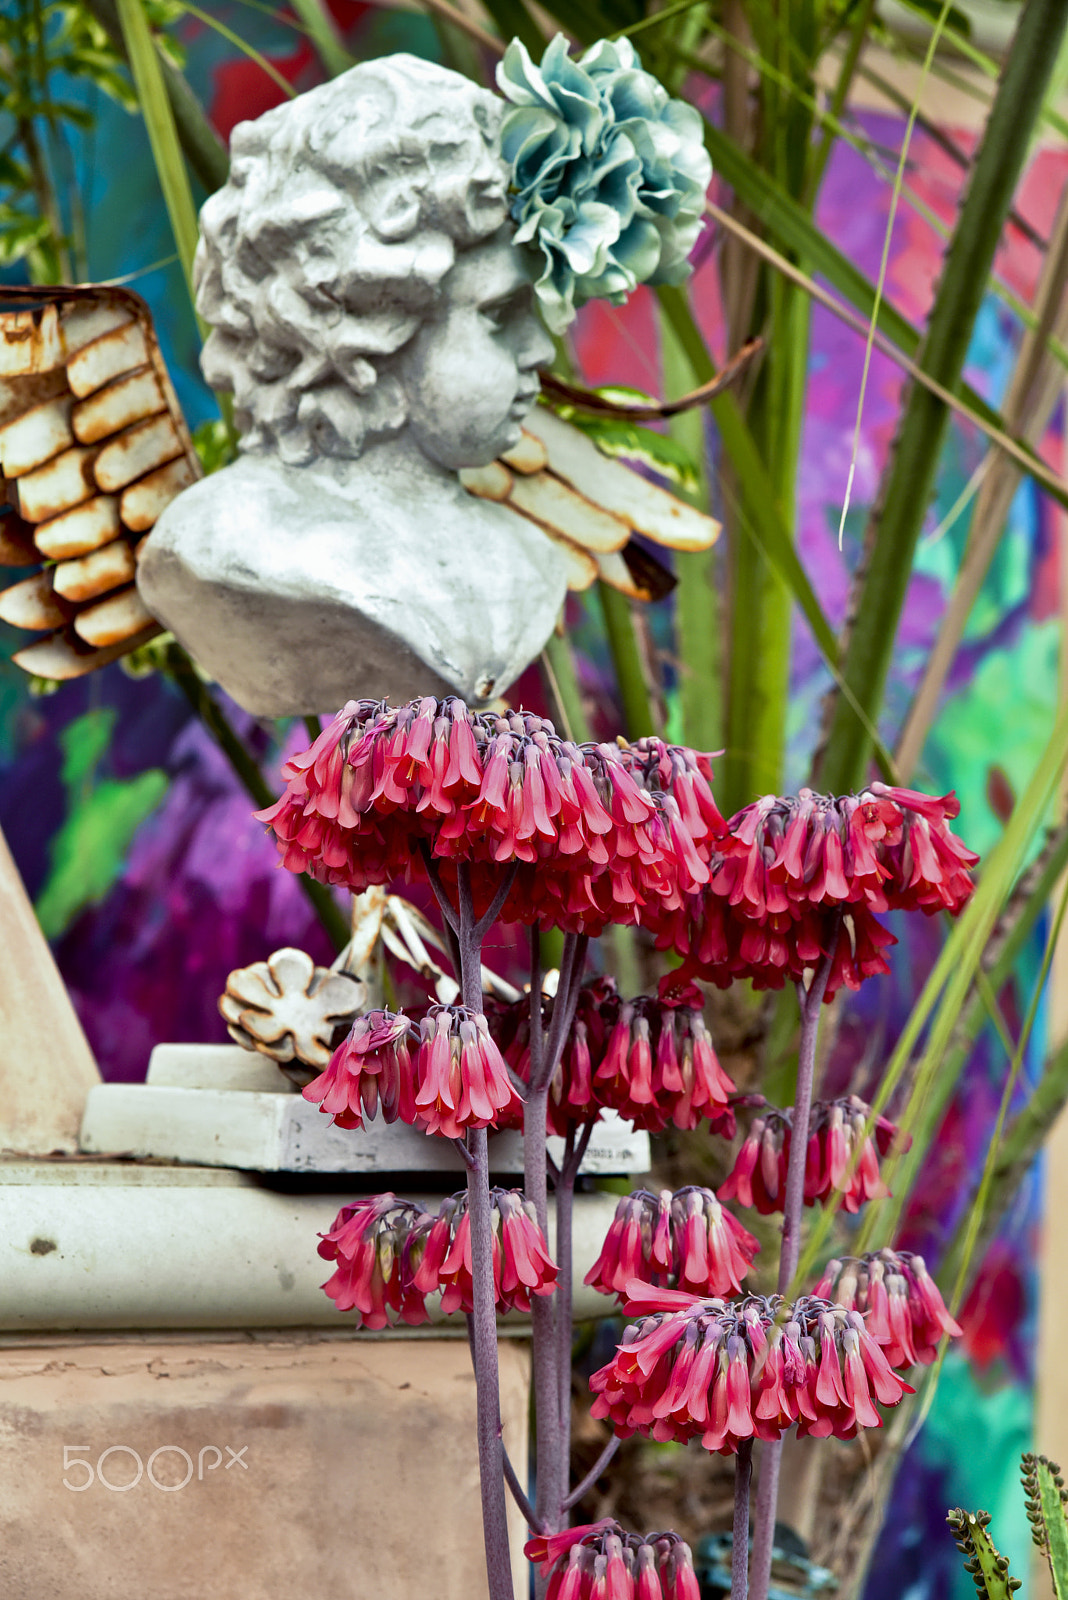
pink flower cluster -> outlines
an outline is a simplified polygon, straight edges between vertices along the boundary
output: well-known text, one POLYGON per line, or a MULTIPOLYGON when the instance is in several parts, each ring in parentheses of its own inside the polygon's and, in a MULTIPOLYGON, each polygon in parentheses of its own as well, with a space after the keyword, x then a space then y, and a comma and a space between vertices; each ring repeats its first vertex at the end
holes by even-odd
POLYGON ((918 1362, 927 1365, 933 1362, 943 1336, 960 1337, 963 1330, 949 1314, 938 1289, 928 1273, 922 1257, 906 1251, 895 1251, 887 1248, 873 1254, 829 1262, 815 1292, 863 1315, 868 1334, 880 1344, 890 1366, 901 1370, 918 1362))
POLYGON ((681 1289, 702 1296, 718 1296, 741 1291, 741 1283, 760 1247, 758 1242, 706 1187, 689 1186, 678 1191, 662 1190, 658 1196, 642 1189, 620 1200, 600 1254, 584 1281, 604 1294, 624 1297, 628 1283, 636 1279, 654 1285, 681 1289))
POLYGON ((735 1117, 728 1101, 736 1086, 721 1068, 702 1016, 703 998, 695 988, 689 988, 669 998, 640 997, 622 1004, 595 1076, 595 1088, 638 1128, 657 1133, 670 1123, 682 1129, 694 1129, 703 1118, 711 1122, 711 1131, 732 1137, 735 1117))
MULTIPOLYGON (((905 1150, 911 1143, 911 1137, 902 1138, 896 1125, 881 1115, 874 1122, 874 1141, 864 1133, 871 1108, 854 1094, 837 1100, 812 1102, 805 1172, 804 1203, 809 1206, 828 1199, 844 1184, 843 1207, 854 1214, 865 1201, 889 1195, 880 1173, 879 1157, 887 1155, 896 1142, 905 1150), (845 1182, 850 1164, 859 1148, 855 1169, 845 1182)), ((734 1199, 766 1216, 783 1208, 791 1140, 792 1108, 781 1110, 768 1106, 752 1123, 729 1175, 719 1191, 721 1199, 734 1199)))
POLYGON ((318 1252, 322 1258, 338 1263, 335 1272, 322 1287, 340 1311, 358 1311, 359 1325, 376 1331, 399 1321, 417 1327, 428 1320, 424 1293, 414 1285, 414 1271, 422 1250, 428 1215, 423 1207, 386 1192, 342 1208, 329 1231, 321 1236, 318 1252))
POLYGON ((890 971, 883 952, 898 940, 865 906, 850 906, 835 924, 824 909, 802 908, 797 916, 781 913, 760 918, 749 917, 710 891, 690 901, 688 908, 660 919, 656 936, 657 948, 675 950, 685 958, 681 966, 662 980, 662 989, 697 978, 725 989, 738 979, 748 979, 756 990, 780 989, 806 980, 827 956, 832 957, 824 999, 829 1001, 843 987, 856 991, 867 978, 890 971))
POLYGON ((627 1532, 610 1518, 595 1523, 573 1527, 556 1534, 531 1536, 523 1552, 549 1579, 545 1600, 701 1600, 689 1546, 672 1532, 649 1533, 643 1537, 627 1532))
MULTIPOLYGON (((530 1311, 531 1296, 552 1294, 559 1271, 551 1259, 532 1206, 518 1190, 507 1191, 495 1188, 490 1191, 493 1210, 493 1274, 497 1311, 530 1311)), ((426 1237, 425 1253, 415 1275, 415 1285, 427 1294, 440 1285, 442 1289, 441 1309, 447 1314, 473 1310, 471 1240, 467 1193, 463 1192, 445 1200, 426 1237)))
MULTIPOLYGON (((702 1016, 703 998, 693 985, 670 998, 641 997, 625 1003, 611 978, 599 976, 581 988, 574 1022, 551 1085, 548 1110, 550 1131, 563 1136, 571 1126, 593 1120, 605 1109, 613 1109, 642 1129, 659 1133, 669 1124, 691 1130, 706 1118, 714 1131, 732 1137, 735 1124, 729 1098, 735 1087, 720 1065, 702 1016)), ((529 1002, 525 999, 513 1004, 490 1006, 490 1028, 516 1075, 525 1082, 529 1075, 529 1002)))
POLYGON ((414 1026, 407 1017, 379 1009, 360 1016, 322 1074, 303 1089, 304 1098, 318 1104, 341 1128, 362 1129, 364 1115, 372 1119, 380 1106, 386 1122, 398 1120, 444 1137, 459 1138, 466 1129, 512 1124, 521 1119, 522 1102, 509 1080, 507 1067, 490 1033, 486 1018, 463 1007, 432 1005, 420 1022, 414 1052, 409 1046, 414 1026))
POLYGON ((794 907, 862 904, 879 913, 892 909, 960 912, 973 889, 968 870, 979 860, 946 826, 961 810, 954 793, 937 798, 877 782, 859 795, 824 796, 803 788, 796 797, 765 796, 731 818, 713 881, 713 892, 756 918, 791 911, 794 907))
POLYGON ((895 1374, 860 1314, 820 1297, 804 1296, 785 1309, 781 1297, 703 1298, 633 1282, 626 1310, 648 1313, 626 1328, 614 1359, 593 1375, 589 1383, 596 1396, 590 1415, 610 1420, 616 1433, 625 1438, 636 1431, 661 1441, 699 1438, 705 1449, 731 1455, 746 1438, 776 1439, 796 1423, 799 1436, 852 1438, 858 1428, 883 1425, 874 1402, 894 1406, 910 1388, 895 1374))
POLYGON ((876 782, 858 795, 824 796, 803 788, 796 797, 766 796, 734 815, 715 847, 709 889, 680 914, 664 915, 658 925, 658 943, 688 956, 681 973, 726 985, 736 976, 747 976, 759 987, 781 987, 786 980, 798 981, 827 954, 833 957, 826 998, 844 984, 855 989, 869 975, 888 970, 882 952, 894 939, 872 914, 892 909, 960 912, 973 889, 969 871, 978 859, 947 826, 960 813, 954 793, 937 798, 876 782), (830 924, 827 912, 840 907, 844 912, 840 926, 830 924))
POLYGON ((285 765, 286 793, 259 817, 274 827, 285 867, 358 892, 374 884, 423 875, 422 848, 438 859, 445 884, 453 884, 456 862, 470 862, 476 911, 483 911, 495 894, 504 864, 521 864, 501 917, 597 935, 610 922, 641 921, 646 907, 677 907, 707 882, 710 842, 725 826, 711 794, 708 758, 650 739, 631 745, 577 745, 558 736, 550 722, 527 713, 473 713, 456 697, 418 700, 397 708, 371 700, 350 701, 308 750, 285 765))
MULTIPOLYGON (((427 1297, 440 1291, 442 1312, 472 1311, 471 1244, 466 1192, 445 1199, 436 1214, 388 1193, 344 1206, 317 1248, 321 1257, 338 1263, 334 1274, 323 1287, 340 1311, 358 1311, 360 1326, 376 1330, 399 1321, 415 1326, 428 1321, 427 1297)), ((494 1288, 498 1312, 529 1311, 531 1296, 552 1294, 558 1274, 530 1205, 519 1191, 491 1190, 494 1288)))

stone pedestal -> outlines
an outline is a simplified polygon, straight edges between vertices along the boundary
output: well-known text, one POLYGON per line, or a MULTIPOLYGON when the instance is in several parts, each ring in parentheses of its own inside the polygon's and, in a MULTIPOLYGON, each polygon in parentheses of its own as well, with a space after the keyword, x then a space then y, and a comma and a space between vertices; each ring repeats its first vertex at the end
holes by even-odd
POLYGON ((75 1150, 88 1091, 100 1082, 99 1071, 5 841, 0 832, 0 949, 5 953, 0 969, 0 1150, 32 1155, 75 1150))
MULTIPOLYGON (((98 1342, 52 1339, 0 1349, 0 1593, 8 1600, 290 1600, 297 1594, 341 1600, 475 1600, 486 1594, 475 1439, 475 1392, 466 1340, 437 1335, 409 1338, 289 1333, 257 1336, 120 1337, 98 1342)), ((526 1460, 528 1361, 526 1342, 504 1339, 500 1348, 502 1413, 506 1445, 517 1465, 526 1460)), ((512 1515, 517 1595, 525 1594, 522 1520, 512 1515)))
MULTIPOLYGON (((421 1176, 455 1174, 457 1188, 464 1182, 464 1165, 452 1142, 379 1117, 358 1132, 336 1128, 317 1106, 304 1100, 271 1059, 236 1046, 165 1044, 153 1049, 145 1084, 103 1083, 89 1090, 79 1143, 83 1153, 104 1156, 120 1153, 143 1160, 185 1163, 268 1173, 340 1174, 375 1181, 378 1174, 421 1176)), ((627 1176, 648 1171, 651 1163, 650 1137, 609 1111, 598 1122, 580 1170, 585 1177, 627 1176)), ((489 1159, 493 1180, 515 1184, 523 1174, 523 1139, 517 1131, 490 1134, 489 1159)), ((549 1138, 549 1153, 559 1163, 563 1158, 564 1140, 549 1138)))

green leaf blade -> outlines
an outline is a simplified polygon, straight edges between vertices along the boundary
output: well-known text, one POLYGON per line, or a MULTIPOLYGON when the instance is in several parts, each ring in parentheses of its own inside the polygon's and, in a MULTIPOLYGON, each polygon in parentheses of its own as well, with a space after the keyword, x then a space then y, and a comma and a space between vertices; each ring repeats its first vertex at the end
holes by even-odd
MULTIPOLYGON (((868 727, 842 696, 837 697, 827 742, 818 760, 816 786, 843 793, 864 783, 873 746, 870 726, 878 717, 918 543, 950 417, 947 405, 922 385, 912 383, 873 524, 870 553, 858 591, 854 619, 843 664, 844 674, 868 719, 868 727)), ((1068 23, 1068 0, 1028 0, 982 141, 935 296, 920 363, 926 374, 951 391, 959 382, 1003 226, 1029 150, 1044 91, 1068 23)))

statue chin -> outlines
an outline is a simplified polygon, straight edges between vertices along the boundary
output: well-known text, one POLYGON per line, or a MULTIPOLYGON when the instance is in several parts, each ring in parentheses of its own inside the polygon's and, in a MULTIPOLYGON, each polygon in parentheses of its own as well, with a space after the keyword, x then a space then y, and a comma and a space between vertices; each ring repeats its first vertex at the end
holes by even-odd
POLYGON ((452 474, 428 475, 414 487, 375 471, 370 460, 351 463, 343 479, 251 454, 179 495, 157 523, 138 560, 138 587, 147 606, 230 696, 252 714, 269 717, 334 711, 348 699, 363 696, 401 701, 419 695, 455 692, 474 706, 501 695, 541 649, 554 626, 567 589, 563 556, 537 528, 498 505, 470 497, 452 474))

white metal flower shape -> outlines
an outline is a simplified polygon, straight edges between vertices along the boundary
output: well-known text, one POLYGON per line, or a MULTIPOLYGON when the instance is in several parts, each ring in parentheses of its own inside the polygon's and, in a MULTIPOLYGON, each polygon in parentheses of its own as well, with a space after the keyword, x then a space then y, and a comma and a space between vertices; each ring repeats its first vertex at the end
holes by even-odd
POLYGON ((283 947, 266 960, 232 972, 218 1006, 233 1041, 246 1049, 258 1051, 281 1064, 296 1060, 309 1067, 324 1068, 330 1059, 332 1037, 338 1025, 353 1019, 365 1001, 366 985, 356 978, 320 967, 304 951, 283 947))

